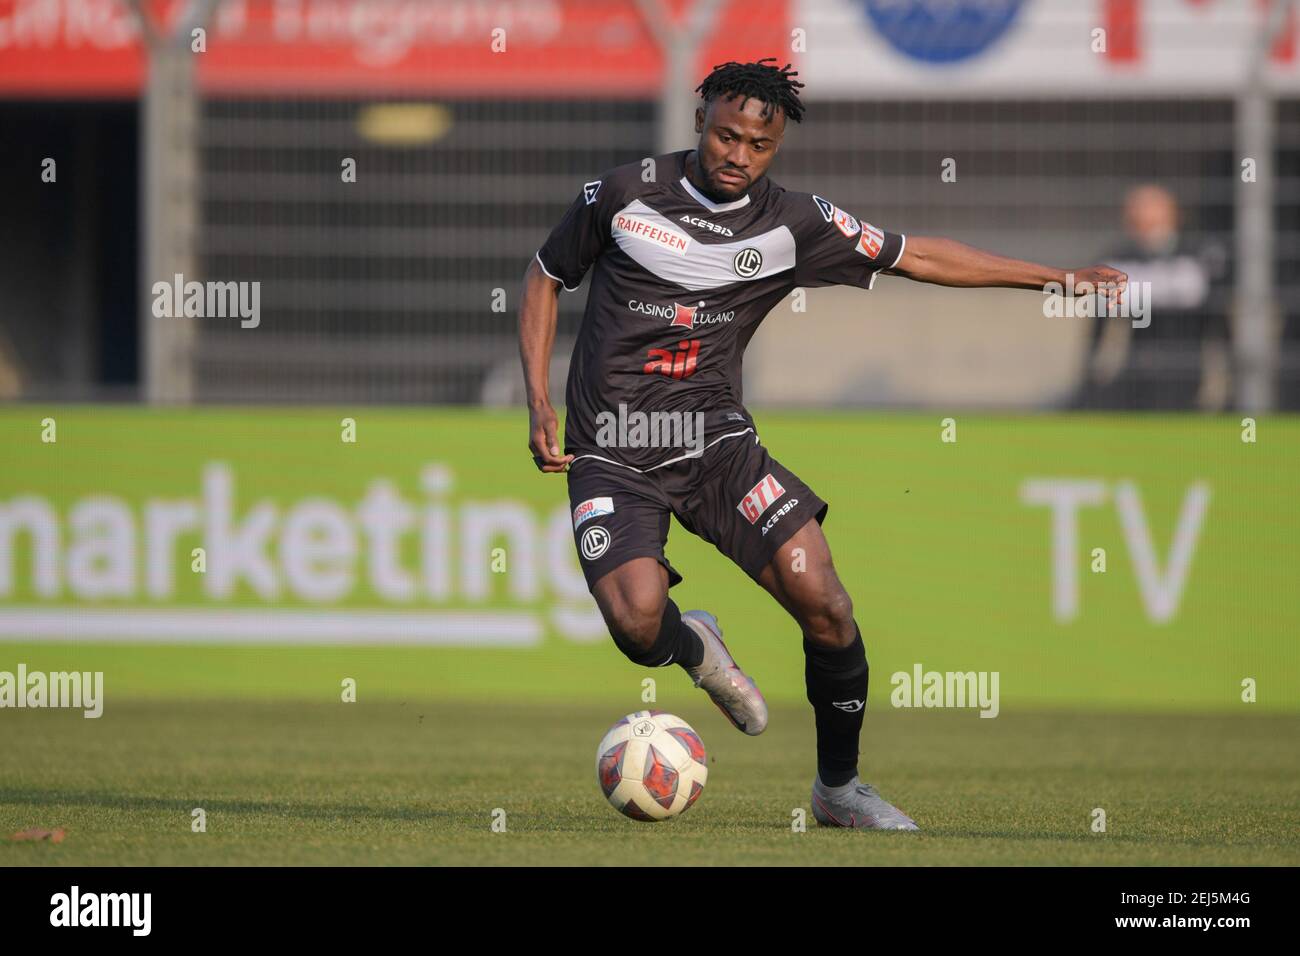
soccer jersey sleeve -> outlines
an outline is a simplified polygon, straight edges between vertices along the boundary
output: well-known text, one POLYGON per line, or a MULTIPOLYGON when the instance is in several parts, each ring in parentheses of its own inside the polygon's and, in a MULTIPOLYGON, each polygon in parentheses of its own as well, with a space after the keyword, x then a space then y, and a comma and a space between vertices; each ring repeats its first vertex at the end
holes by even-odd
POLYGON ((796 192, 790 199, 795 203, 796 243, 795 281, 798 286, 811 288, 832 285, 849 285, 870 289, 879 271, 892 268, 901 259, 906 236, 885 230, 853 216, 820 196, 796 192))
POLYGON ((566 291, 576 291, 588 270, 610 239, 610 185, 607 177, 586 183, 537 253, 537 258, 547 275, 561 282, 566 291))

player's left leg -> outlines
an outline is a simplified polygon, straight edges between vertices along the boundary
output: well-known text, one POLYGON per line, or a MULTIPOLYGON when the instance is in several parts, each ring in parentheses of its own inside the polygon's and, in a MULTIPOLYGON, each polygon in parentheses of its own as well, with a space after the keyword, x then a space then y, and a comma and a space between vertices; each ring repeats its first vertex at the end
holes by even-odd
POLYGON ((852 601, 836 573, 828 544, 818 521, 810 518, 778 548, 771 562, 756 577, 802 628, 807 696, 815 715, 818 772, 812 789, 813 815, 822 825, 877 829, 918 829, 913 820, 858 779, 858 747, 867 698, 869 668, 862 636, 854 617, 852 601))

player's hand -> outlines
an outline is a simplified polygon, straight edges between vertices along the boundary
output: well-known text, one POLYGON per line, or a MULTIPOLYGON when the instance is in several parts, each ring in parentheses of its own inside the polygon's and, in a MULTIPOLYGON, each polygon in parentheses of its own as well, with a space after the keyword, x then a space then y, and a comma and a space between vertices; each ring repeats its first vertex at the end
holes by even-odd
POLYGON ((548 405, 530 408, 530 436, 529 447, 533 454, 533 459, 539 470, 545 473, 564 472, 575 456, 561 454, 557 438, 558 428, 558 418, 552 406, 548 405))
POLYGON ((1074 293, 1078 295, 1088 295, 1095 294, 1105 296, 1109 307, 1123 302, 1128 280, 1127 274, 1119 270, 1103 265, 1096 265, 1073 271, 1075 286, 1074 293))

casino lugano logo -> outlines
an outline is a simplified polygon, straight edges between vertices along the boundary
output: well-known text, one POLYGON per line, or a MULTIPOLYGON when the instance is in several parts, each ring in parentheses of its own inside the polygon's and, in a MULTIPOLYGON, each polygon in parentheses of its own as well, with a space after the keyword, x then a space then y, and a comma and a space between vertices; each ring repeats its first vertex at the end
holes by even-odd
POLYGON ((742 278, 751 278, 758 274, 762 266, 762 257, 760 252, 752 247, 746 247, 737 252, 733 260, 733 271, 742 278))

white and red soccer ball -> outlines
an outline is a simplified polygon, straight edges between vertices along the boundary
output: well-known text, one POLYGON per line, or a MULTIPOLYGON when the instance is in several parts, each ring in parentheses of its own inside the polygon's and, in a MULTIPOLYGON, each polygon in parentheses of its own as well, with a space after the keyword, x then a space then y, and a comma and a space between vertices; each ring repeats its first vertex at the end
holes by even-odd
POLYGON ((634 712, 619 720, 606 732, 597 749, 596 770, 598 783, 612 806, 633 819, 650 822, 666 819, 682 813, 697 800, 705 785, 708 773, 706 749, 697 733, 681 718, 660 710, 634 712))

